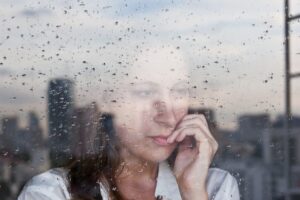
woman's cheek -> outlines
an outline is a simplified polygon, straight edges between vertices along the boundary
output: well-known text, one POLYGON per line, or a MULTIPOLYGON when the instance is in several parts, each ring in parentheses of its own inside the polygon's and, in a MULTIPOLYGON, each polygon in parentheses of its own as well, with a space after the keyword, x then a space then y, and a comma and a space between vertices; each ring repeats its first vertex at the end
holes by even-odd
POLYGON ((141 120, 140 126, 140 130, 144 133, 149 133, 151 130, 151 125, 153 120, 151 116, 152 116, 151 112, 147 111, 143 111, 141 114, 140 120, 141 120))
POLYGON ((128 136, 129 131, 126 125, 118 125, 117 127, 116 125, 116 130, 117 136, 118 136, 120 140, 126 140, 126 139, 128 136))
POLYGON ((150 133, 152 125, 153 125, 151 119, 151 112, 147 111, 142 111, 138 112, 133 112, 133 114, 129 116, 123 116, 123 120, 119 120, 119 122, 117 126, 117 132, 120 138, 124 140, 128 140, 133 139, 132 136, 136 139, 143 137, 144 134, 146 134, 150 133))
POLYGON ((179 122, 188 112, 188 107, 180 107, 182 108, 178 108, 174 110, 175 117, 177 122, 179 122))

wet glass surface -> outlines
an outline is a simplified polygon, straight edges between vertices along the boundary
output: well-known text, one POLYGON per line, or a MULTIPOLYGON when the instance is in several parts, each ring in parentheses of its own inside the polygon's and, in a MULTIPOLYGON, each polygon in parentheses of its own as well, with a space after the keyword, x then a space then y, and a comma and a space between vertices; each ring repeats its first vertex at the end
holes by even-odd
MULTIPOLYGON (((95 163, 96 157, 110 147, 112 153, 109 158, 119 154, 118 144, 133 154, 155 162, 175 159, 172 154, 178 146, 168 144, 166 138, 176 131, 185 115, 204 114, 210 133, 220 146, 210 166, 228 170, 237 180, 242 200, 283 199, 285 186, 285 171, 286 158, 284 144, 285 84, 284 63, 284 6, 281 0, 240 1, 236 0, 169 1, 93 1, 31 1, 0 1, 0 199, 7 200, 16 199, 25 184, 31 177, 54 167, 68 166, 81 159, 89 163, 95 163), (103 123, 108 115, 113 117, 113 122, 103 123), (119 142, 116 146, 109 146, 114 139, 119 142), (109 135, 101 134, 104 128, 109 135)), ((300 196, 300 156, 299 152, 300 108, 299 80, 293 80, 291 91, 291 105, 289 155, 291 179, 290 184, 295 200, 300 196)), ((291 48, 290 52, 292 73, 299 73, 300 57, 300 19, 291 22, 291 48)), ((300 13, 300 2, 290 0, 291 16, 300 13)))

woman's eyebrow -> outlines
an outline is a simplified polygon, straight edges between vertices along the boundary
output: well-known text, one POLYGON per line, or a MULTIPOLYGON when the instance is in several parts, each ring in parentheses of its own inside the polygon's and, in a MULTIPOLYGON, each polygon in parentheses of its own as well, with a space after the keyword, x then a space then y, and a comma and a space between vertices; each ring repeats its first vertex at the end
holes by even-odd
POLYGON ((142 82, 137 82, 131 83, 131 86, 144 86, 142 85, 148 86, 157 87, 159 84, 149 81, 146 81, 142 82))
POLYGON ((180 81, 174 84, 173 87, 182 86, 180 85, 188 86, 189 85, 189 81, 187 80, 184 80, 180 81))

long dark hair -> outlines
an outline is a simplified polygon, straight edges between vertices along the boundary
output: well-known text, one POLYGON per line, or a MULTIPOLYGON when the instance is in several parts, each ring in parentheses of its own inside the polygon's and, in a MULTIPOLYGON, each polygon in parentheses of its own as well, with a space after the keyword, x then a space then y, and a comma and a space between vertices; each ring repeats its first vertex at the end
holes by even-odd
POLYGON ((120 158, 116 135, 114 131, 113 124, 113 116, 110 114, 103 114, 101 117, 97 126, 97 136, 94 142, 96 148, 94 152, 89 152, 74 158, 71 162, 67 167, 69 170, 68 175, 69 185, 69 189, 73 200, 96 200, 103 199, 100 192, 100 188, 99 181, 104 186, 109 195, 113 199, 121 199, 120 195, 117 190, 112 188, 117 188, 115 179, 117 175, 117 169, 120 164, 120 158))
MULTIPOLYGON (((94 142, 96 148, 95 152, 82 155, 78 158, 75 157, 67 167, 69 169, 68 176, 70 192, 73 200, 100 200, 104 198, 101 195, 99 181, 104 186, 111 200, 116 200, 122 199, 116 184, 116 178, 121 172, 123 168, 120 168, 121 160, 120 158, 118 140, 115 131, 113 121, 113 115, 109 114, 103 114, 100 119, 97 128, 97 136, 94 142)), ((177 152, 177 148, 167 160, 170 166, 172 167, 174 163, 177 152)))

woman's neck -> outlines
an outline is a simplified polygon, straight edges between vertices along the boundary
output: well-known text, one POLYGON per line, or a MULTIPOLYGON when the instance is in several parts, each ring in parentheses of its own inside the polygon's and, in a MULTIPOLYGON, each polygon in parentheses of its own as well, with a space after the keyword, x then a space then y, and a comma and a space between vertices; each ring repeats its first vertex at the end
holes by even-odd
POLYGON ((157 175, 158 171, 158 163, 156 163, 138 158, 134 156, 129 152, 125 150, 124 149, 121 153, 121 157, 122 161, 117 171, 119 172, 118 179, 139 177, 142 178, 147 178, 149 179, 156 180, 157 175))
POLYGON ((158 173, 158 163, 155 163, 139 159, 126 152, 122 152, 121 155, 123 161, 122 161, 117 173, 116 182, 117 186, 122 197, 122 199, 134 199, 134 200, 138 199, 153 200, 155 196, 156 180, 158 173))

